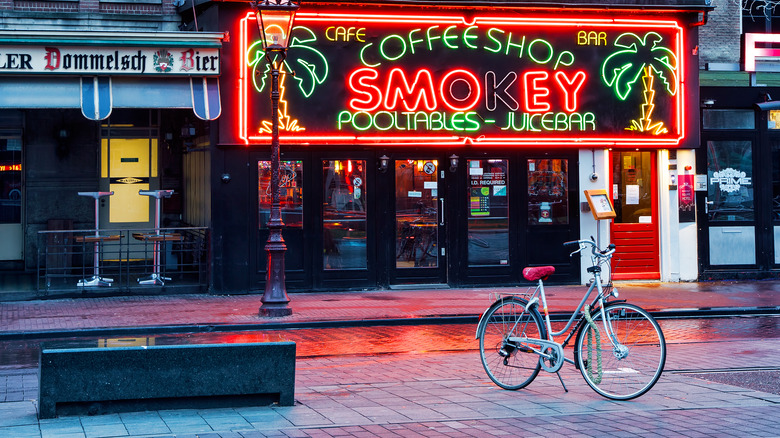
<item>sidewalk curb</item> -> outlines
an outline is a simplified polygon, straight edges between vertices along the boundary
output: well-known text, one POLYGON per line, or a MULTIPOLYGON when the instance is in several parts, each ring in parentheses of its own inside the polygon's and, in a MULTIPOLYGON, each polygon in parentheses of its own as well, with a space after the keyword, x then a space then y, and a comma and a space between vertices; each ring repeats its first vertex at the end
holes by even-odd
MULTIPOLYGON (((186 333, 206 333, 302 329, 319 329, 388 326, 419 325, 477 324, 480 315, 431 315, 417 317, 338 320, 271 322, 236 324, 224 323, 134 326, 124 327, 107 327, 72 329, 13 332, 0 332, 0 341, 68 338, 73 337, 88 337, 171 334, 186 333)), ((780 315, 780 306, 773 307, 732 307, 647 310, 655 317, 660 319, 701 317, 708 318, 740 316, 759 316, 780 315)), ((566 321, 572 313, 566 312, 550 312, 551 321, 566 321)))

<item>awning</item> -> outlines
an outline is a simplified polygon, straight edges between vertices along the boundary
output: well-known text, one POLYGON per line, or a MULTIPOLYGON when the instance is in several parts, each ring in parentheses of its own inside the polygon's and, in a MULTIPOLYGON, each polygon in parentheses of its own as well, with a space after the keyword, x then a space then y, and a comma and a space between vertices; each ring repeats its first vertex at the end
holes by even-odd
POLYGON ((215 120, 221 113, 218 77, 169 77, 165 78, 145 77, 99 76, 65 77, 8 76, 0 78, 0 108, 27 109, 66 108, 81 108, 83 115, 90 120, 103 120, 109 116, 113 108, 129 108, 192 109, 197 117, 204 120, 215 120))

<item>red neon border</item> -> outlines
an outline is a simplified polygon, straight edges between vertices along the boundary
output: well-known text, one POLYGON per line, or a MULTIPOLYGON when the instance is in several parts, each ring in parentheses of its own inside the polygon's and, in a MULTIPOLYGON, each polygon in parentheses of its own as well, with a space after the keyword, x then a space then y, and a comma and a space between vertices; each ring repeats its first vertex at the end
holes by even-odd
MULTIPOLYGON (((503 145, 522 146, 526 145, 541 146, 548 145, 578 147, 602 146, 607 147, 617 146, 634 147, 647 146, 660 148, 678 146, 685 137, 685 108, 684 101, 685 91, 684 60, 682 47, 683 41, 683 27, 675 20, 604 18, 548 18, 488 16, 475 17, 469 22, 466 17, 453 15, 375 14, 349 14, 325 12, 299 12, 296 16, 296 23, 330 22, 363 23, 457 24, 470 25, 482 24, 503 25, 520 25, 554 27, 579 27, 590 25, 612 28, 629 28, 646 27, 650 29, 672 29, 676 36, 675 51, 678 61, 678 88, 675 101, 677 138, 655 139, 651 138, 599 137, 564 137, 502 136, 478 135, 474 137, 431 135, 395 136, 337 134, 303 135, 280 135, 280 142, 287 144, 363 144, 380 143, 384 146, 418 145, 422 144, 446 146, 455 145, 479 145, 490 146, 503 145)), ((249 135, 246 117, 249 88, 249 79, 247 75, 246 55, 248 22, 256 20, 254 13, 249 12, 240 21, 239 61, 239 108, 238 121, 239 137, 246 145, 271 142, 271 135, 249 135)))

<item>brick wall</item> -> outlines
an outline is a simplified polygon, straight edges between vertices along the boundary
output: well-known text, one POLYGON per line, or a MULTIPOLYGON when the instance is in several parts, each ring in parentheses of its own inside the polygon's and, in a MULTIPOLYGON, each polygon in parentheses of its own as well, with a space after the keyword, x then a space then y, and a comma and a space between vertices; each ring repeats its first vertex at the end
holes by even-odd
POLYGON ((712 3, 715 9, 709 13, 707 24, 699 29, 700 68, 703 68, 705 63, 739 63, 741 50, 741 6, 739 0, 713 0, 712 3))
POLYGON ((181 21, 172 0, 0 0, 0 29, 44 29, 122 31, 126 30, 141 31, 177 31, 181 21))
POLYGON ((129 14, 158 15, 175 13, 175 8, 172 4, 172 0, 164 0, 155 4, 155 2, 134 2, 130 0, 126 2, 119 2, 115 1, 107 2, 102 2, 99 0, 82 0, 78 1, 66 0, 62 1, 32 0, 0 0, 0 9, 12 9, 18 11, 43 12, 85 12, 90 13, 97 12, 111 14, 129 14))
POLYGON ((17 0, 13 2, 13 9, 17 11, 46 12, 79 12, 79 2, 61 1, 37 1, 17 0))
POLYGON ((136 4, 114 3, 99 3, 99 12, 109 14, 122 14, 135 15, 139 14, 148 15, 162 15, 162 5, 146 4, 136 4))

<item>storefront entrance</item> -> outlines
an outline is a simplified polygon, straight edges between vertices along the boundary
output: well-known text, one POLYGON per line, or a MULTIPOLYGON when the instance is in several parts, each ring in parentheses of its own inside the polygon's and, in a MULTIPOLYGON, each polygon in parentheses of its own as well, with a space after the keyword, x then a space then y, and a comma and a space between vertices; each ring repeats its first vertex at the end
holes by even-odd
POLYGON ((702 222, 703 229, 707 231, 706 254, 705 277, 716 275, 715 271, 738 271, 744 273, 751 271, 766 271, 777 269, 780 264, 780 138, 766 138, 766 148, 756 148, 752 136, 738 136, 731 134, 729 139, 706 139, 707 167, 707 194, 705 202, 706 215, 702 222))
POLYGON ((658 196, 657 192, 656 153, 645 151, 613 151, 611 155, 612 181, 612 192, 613 202, 617 216, 613 221, 611 240, 617 248, 613 261, 613 279, 660 279, 658 196))
MULTIPOLYGON (((707 89, 708 94, 718 90, 717 101, 728 108, 706 108, 702 110, 702 147, 697 158, 697 174, 706 174, 706 190, 698 193, 699 222, 700 279, 740 278, 759 278, 775 276, 780 268, 780 122, 780 110, 764 111, 742 108, 753 104, 752 93, 743 88, 724 88, 720 89, 707 89)), ((762 92, 769 93, 778 90, 766 87, 762 92)))
MULTIPOLYGON (((487 157, 460 156, 452 151, 427 154, 381 151, 375 153, 295 151, 285 154, 280 163, 280 196, 286 253, 287 289, 292 290, 315 290, 497 285, 502 284, 523 284, 522 269, 527 266, 556 265, 555 282, 578 282, 579 266, 569 256, 562 243, 579 237, 576 178, 576 155, 571 153, 529 155, 517 153, 487 157)), ((265 280, 267 225, 271 207, 270 162, 259 151, 249 154, 250 169, 256 198, 256 238, 252 240, 250 263, 258 268, 250 274, 251 288, 262 289, 265 280)), ((223 212, 240 218, 240 209, 223 212)))
MULTIPOLYGON (((105 230, 155 228, 155 201, 148 196, 139 195, 139 190, 157 190, 161 187, 158 166, 158 131, 155 127, 156 111, 117 110, 101 127, 100 175, 99 191, 112 191, 113 195, 100 198, 98 205, 100 228, 105 230)), ((131 259, 141 259, 150 257, 145 251, 143 242, 125 235, 122 244, 129 247, 131 259)))

